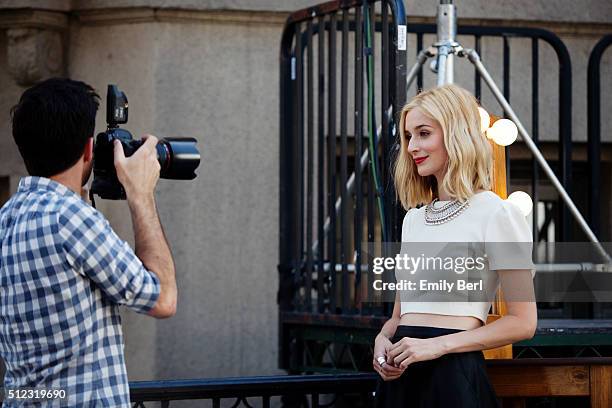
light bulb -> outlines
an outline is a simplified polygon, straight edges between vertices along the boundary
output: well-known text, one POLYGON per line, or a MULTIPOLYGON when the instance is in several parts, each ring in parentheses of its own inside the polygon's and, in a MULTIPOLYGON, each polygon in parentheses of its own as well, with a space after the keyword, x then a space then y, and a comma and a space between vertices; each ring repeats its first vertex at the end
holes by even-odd
POLYGON ((513 143, 516 139, 518 134, 518 130, 515 124, 511 120, 505 119, 498 119, 487 131, 487 137, 492 138, 496 144, 503 146, 507 146, 513 143))
POLYGON ((481 132, 485 132, 490 126, 490 117, 488 113, 484 108, 480 107, 478 107, 479 115, 480 113, 481 127, 481 132))
POLYGON ((533 202, 530 196, 526 193, 522 191, 515 191, 508 196, 507 200, 516 205, 521 211, 526 218, 531 212, 533 208, 533 202))

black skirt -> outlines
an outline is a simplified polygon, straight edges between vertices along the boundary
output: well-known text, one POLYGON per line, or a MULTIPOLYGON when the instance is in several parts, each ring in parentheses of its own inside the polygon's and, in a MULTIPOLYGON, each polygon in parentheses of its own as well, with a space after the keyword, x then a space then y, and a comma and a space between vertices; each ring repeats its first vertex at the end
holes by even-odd
MULTIPOLYGON (((376 392, 376 408, 445 408, 449 407, 464 408, 498 408, 500 405, 486 371, 484 356, 481 350, 461 353, 450 353, 433 360, 423 361, 410 364, 398 379, 390 381, 384 381, 379 376, 376 392)), ((465 330, 420 326, 407 326, 399 325, 391 341, 395 343, 404 337, 423 338, 430 338, 460 332, 465 330)))

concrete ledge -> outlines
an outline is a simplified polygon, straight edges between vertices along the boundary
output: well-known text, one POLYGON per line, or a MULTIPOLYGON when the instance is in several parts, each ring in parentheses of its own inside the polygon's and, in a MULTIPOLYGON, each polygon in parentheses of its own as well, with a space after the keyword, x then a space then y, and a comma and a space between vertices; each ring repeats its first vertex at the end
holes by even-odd
MULTIPOLYGON (((594 23, 609 24, 612 20, 612 8, 609 4, 609 0, 582 0, 578 2, 573 0, 540 1, 524 0, 456 0, 458 18, 540 21, 574 23, 594 23)), ((0 9, 23 8, 32 8, 56 11, 72 11, 95 10, 114 8, 142 8, 198 10, 264 11, 271 12, 290 12, 322 3, 325 0, 155 0, 4 0, 0 5, 0 9)), ((439 2, 435 0, 414 0, 406 3, 407 15, 413 17, 432 17, 436 15, 436 9, 439 2)))
POLYGON ((68 17, 66 13, 45 10, 23 9, 0 9, 0 29, 19 28, 34 28, 56 30, 62 31, 68 28, 68 17))
POLYGON ((32 8, 44 10, 55 11, 62 11, 66 12, 72 10, 71 0, 3 0, 0 4, 0 9, 32 8))
POLYGON ((283 25, 287 17, 287 13, 259 11, 261 12, 202 10, 160 9, 142 8, 110 9, 90 10, 78 11, 74 13, 79 22, 84 25, 106 25, 154 22, 207 23, 221 23, 283 25))

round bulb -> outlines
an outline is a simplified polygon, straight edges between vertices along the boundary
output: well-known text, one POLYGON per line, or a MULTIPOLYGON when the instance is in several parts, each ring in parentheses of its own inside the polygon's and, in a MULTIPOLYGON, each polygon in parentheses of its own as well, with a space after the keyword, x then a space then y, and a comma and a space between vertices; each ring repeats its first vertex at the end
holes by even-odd
POLYGON ((526 193, 522 191, 515 191, 508 196, 507 200, 511 202, 517 206, 521 211, 526 218, 531 212, 533 208, 533 202, 530 196, 526 193))
POLYGON ((516 139, 518 134, 518 130, 515 124, 511 120, 505 119, 498 119, 487 131, 487 137, 492 138, 496 144, 503 146, 507 146, 513 143, 516 139))
POLYGON ((490 126, 490 117, 487 111, 481 107, 478 107, 481 123, 481 132, 485 132, 490 126))

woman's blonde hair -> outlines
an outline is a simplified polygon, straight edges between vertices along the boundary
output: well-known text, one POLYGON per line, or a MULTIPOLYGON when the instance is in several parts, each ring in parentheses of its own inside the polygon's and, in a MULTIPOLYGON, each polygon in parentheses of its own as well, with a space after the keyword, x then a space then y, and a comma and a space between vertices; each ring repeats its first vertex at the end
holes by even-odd
POLYGON ((442 183, 444 189, 454 199, 465 201, 478 189, 491 190, 493 168, 492 149, 488 140, 481 130, 481 123, 477 100, 470 92, 454 84, 449 84, 421 92, 403 107, 400 116, 400 152, 394 165, 394 181, 397 194, 405 210, 421 204, 429 203, 438 196, 437 181, 434 175, 423 177, 418 174, 416 166, 408 151, 408 142, 405 136, 405 121, 407 113, 417 107, 429 118, 438 122, 443 131, 443 140, 448 156, 445 174, 442 183))

